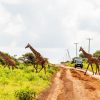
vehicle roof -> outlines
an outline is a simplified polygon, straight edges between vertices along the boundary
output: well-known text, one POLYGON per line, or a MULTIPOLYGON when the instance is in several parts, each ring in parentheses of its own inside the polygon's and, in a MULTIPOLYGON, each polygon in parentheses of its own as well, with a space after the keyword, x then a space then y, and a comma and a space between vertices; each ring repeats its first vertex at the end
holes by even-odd
POLYGON ((74 60, 78 60, 82 61, 82 59, 80 58, 74 58, 74 60))

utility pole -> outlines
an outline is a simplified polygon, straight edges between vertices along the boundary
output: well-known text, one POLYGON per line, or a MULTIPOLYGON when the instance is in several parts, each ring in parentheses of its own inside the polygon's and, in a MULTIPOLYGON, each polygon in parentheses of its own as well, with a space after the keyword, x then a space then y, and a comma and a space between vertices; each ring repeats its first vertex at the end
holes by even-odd
POLYGON ((92 39, 90 38, 86 39, 89 41, 88 48, 88 53, 90 53, 90 43, 92 39))
POLYGON ((76 47, 76 58, 77 56, 77 47, 78 43, 74 43, 76 47))
POLYGON ((71 62, 71 58, 68 48, 67 50, 68 56, 71 62))

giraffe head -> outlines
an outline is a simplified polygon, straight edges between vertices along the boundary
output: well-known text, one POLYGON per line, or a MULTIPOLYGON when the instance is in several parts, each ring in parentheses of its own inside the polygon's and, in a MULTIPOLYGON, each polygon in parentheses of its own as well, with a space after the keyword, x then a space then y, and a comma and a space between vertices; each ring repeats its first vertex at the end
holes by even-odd
POLYGON ((79 52, 83 50, 82 46, 81 48, 80 46, 79 52))
POLYGON ((25 48, 25 49, 30 47, 30 46, 29 42, 26 47, 25 48))

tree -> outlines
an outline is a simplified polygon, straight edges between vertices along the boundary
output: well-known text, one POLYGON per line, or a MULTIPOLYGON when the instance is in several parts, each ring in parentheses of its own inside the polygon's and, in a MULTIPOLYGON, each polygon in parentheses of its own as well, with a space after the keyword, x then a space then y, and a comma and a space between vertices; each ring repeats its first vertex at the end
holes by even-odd
POLYGON ((22 55, 23 56, 18 59, 22 61, 23 61, 23 62, 28 64, 29 63, 34 64, 35 62, 35 55, 34 57, 33 53, 24 53, 26 54, 22 55))
POLYGON ((97 50, 94 54, 93 52, 93 56, 96 57, 100 57, 100 50, 97 50))

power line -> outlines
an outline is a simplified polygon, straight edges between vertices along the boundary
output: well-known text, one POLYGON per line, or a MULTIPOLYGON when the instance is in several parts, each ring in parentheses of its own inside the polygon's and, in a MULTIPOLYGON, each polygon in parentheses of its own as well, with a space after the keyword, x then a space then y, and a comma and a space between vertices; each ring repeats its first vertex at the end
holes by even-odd
POLYGON ((77 56, 77 47, 78 43, 74 43, 76 47, 76 58, 77 56))
POLYGON ((71 61, 71 57, 68 49, 67 50, 68 56, 70 61, 71 61))
POLYGON ((90 53, 90 46, 91 44, 90 43, 92 39, 90 38, 86 39, 89 41, 88 48, 88 53, 90 53))

